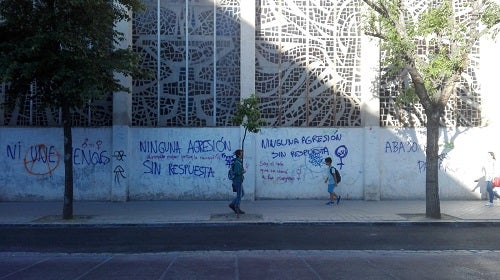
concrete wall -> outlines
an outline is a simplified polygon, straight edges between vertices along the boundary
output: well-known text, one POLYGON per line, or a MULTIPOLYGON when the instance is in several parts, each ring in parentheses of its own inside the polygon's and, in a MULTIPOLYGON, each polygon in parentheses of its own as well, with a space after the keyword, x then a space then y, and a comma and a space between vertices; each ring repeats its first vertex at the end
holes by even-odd
MULTIPOLYGON (((286 199, 327 198, 327 192, 323 177, 326 170, 323 162, 328 155, 342 172, 343 180, 338 190, 345 197, 370 200, 387 199, 423 199, 425 195, 425 129, 400 129, 380 128, 377 76, 379 72, 377 42, 362 36, 362 124, 360 128, 265 128, 261 133, 248 135, 245 144, 245 166, 248 170, 245 182, 246 199, 286 199)), ((233 196, 226 174, 233 152, 241 146, 242 128, 131 128, 131 94, 120 92, 113 95, 113 128, 77 128, 73 130, 74 195, 76 200, 103 200, 122 201, 127 200, 196 199, 209 200, 228 199, 233 196)), ((500 156, 495 137, 499 128, 500 111, 496 108, 500 101, 497 82, 500 40, 495 41, 481 40, 480 70, 477 77, 482 100, 480 106, 485 126, 480 128, 442 129, 441 134, 441 154, 439 179, 441 199, 478 199, 484 195, 484 180, 474 183, 475 179, 480 178, 482 166, 488 151, 494 151, 500 156)), ((62 200, 64 189, 63 143, 63 128, 20 128, 0 127, 0 201, 62 200)), ((242 0, 242 26, 241 97, 246 97, 255 92, 255 2, 242 0)), ((117 27, 129 38, 122 47, 131 44, 131 23, 117 27)), ((127 88, 132 86, 129 78, 117 76, 127 88)))
MULTIPOLYGON (((0 128, 0 143, 1 148, 0 161, 0 201, 49 200, 62 200, 64 189, 63 134, 62 128, 0 128)), ((109 199, 112 169, 111 164, 113 158, 111 128, 94 128, 92 129, 75 129, 73 137, 73 151, 75 199, 98 200, 109 199)))
MULTIPOLYGON (((387 129, 375 127, 360 128, 264 128, 261 133, 248 135, 245 144, 245 166, 248 171, 245 181, 246 199, 306 199, 327 197, 326 187, 323 181, 325 174, 324 157, 332 157, 334 165, 340 169, 344 180, 338 190, 343 195, 352 199, 423 199, 425 195, 425 129, 387 129)), ((129 128, 127 133, 116 133, 113 138, 113 128, 77 128, 73 130, 74 164, 74 187, 76 200, 213 200, 228 199, 233 196, 226 174, 233 152, 241 146, 242 128, 129 128), (113 143, 128 143, 128 151, 113 147, 113 143)), ((61 128, 2 128, 0 130, 0 201, 62 200, 64 188, 63 137, 61 128)), ((480 199, 484 182, 475 183, 474 179, 481 177, 482 164, 489 150, 497 151, 490 128, 443 129, 441 134, 440 187, 442 199, 480 199), (476 192, 470 191, 477 186, 476 192)))

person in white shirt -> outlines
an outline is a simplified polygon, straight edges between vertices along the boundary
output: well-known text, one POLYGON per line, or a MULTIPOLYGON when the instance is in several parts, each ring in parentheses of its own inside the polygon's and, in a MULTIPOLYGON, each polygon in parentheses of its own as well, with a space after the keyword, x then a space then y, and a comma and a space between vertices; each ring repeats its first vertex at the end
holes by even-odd
POLYGON ((500 195, 494 191, 493 190, 493 186, 492 181, 496 174, 495 164, 496 160, 495 155, 493 152, 488 152, 489 155, 488 160, 484 169, 485 173, 485 179, 487 186, 487 191, 489 195, 489 202, 485 204, 487 205, 485 206, 493 206, 493 201, 494 197, 500 198, 500 195))

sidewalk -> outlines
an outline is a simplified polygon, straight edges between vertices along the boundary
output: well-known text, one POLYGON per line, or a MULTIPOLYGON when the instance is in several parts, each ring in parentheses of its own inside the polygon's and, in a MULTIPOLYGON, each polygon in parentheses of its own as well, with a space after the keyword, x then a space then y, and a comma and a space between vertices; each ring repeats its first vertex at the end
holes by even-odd
POLYGON ((485 201, 441 201, 442 220, 425 219, 425 201, 377 201, 343 200, 339 205, 327 206, 324 200, 258 200, 256 201, 243 201, 241 207, 247 213, 237 217, 228 206, 229 201, 141 201, 119 202, 88 202, 75 201, 73 209, 74 219, 70 220, 61 220, 63 202, 0 202, 0 226, 13 225, 59 225, 63 224, 80 225, 154 225, 188 223, 236 223, 240 222, 251 223, 496 223, 500 224, 500 201, 494 207, 485 207, 485 201))

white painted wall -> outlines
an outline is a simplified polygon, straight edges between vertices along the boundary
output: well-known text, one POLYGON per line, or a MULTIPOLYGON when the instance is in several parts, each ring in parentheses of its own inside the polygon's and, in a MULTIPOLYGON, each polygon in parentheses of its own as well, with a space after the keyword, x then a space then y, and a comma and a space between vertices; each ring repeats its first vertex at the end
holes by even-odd
MULTIPOLYGON (((371 199, 366 194, 366 189, 378 193, 379 199, 423 199, 425 195, 425 129, 339 128, 265 128, 261 133, 248 135, 245 144, 245 166, 248 171, 245 181, 246 199, 306 199, 327 197, 326 185, 323 181, 326 170, 323 158, 332 157, 334 165, 340 169, 343 180, 337 191, 342 195, 351 199, 371 199)), ((113 149, 112 128, 78 128, 73 130, 74 164, 74 191, 76 200, 111 200, 113 188, 126 188, 122 200, 222 200, 231 198, 230 182, 226 177, 228 165, 236 149, 240 148, 243 131, 239 128, 129 128, 129 151, 113 149)), ((63 141, 61 128, 2 128, 0 130, 0 201, 62 200, 64 190, 63 141)), ((479 190, 471 191, 477 184, 473 181, 481 176, 481 168, 489 150, 500 154, 493 142, 488 128, 443 129, 440 142, 442 154, 440 173, 441 199, 478 199, 485 190, 481 181, 479 190)), ((122 133, 114 137, 124 137, 122 133)))
MULTIPOLYGON (((129 195, 131 200, 159 199, 225 199, 230 195, 229 188, 229 182, 227 178, 227 170, 235 150, 239 148, 238 130, 225 128, 189 128, 185 129, 179 128, 136 128, 132 129, 131 150, 127 157, 130 168, 129 183, 130 187, 129 195)), ((246 164, 250 162, 247 155, 246 164)))
MULTIPOLYGON (((378 127, 379 105, 377 94, 378 52, 377 43, 364 37, 362 52, 362 101, 363 124, 361 128, 267 128, 257 135, 250 134, 245 141, 245 166, 248 171, 245 181, 246 199, 265 199, 328 198, 323 177, 327 168, 321 163, 329 155, 341 170, 343 180, 337 191, 342 195, 354 199, 423 199, 425 195, 425 129, 394 129, 378 127)), ((233 196, 226 174, 231 154, 240 147, 243 130, 239 128, 130 128, 131 106, 129 93, 114 94, 113 128, 77 128, 73 129, 74 196, 76 200, 91 200, 228 199, 233 196), (144 148, 147 143, 161 143, 169 148, 155 150, 144 148)), ((481 109, 486 125, 480 128, 443 129, 440 141, 442 156, 439 176, 441 199, 477 199, 484 195, 484 180, 479 182, 479 188, 471 192, 478 184, 473 181, 481 176, 481 169, 489 150, 494 151, 500 157, 496 136, 499 124, 497 69, 500 62, 498 52, 500 42, 481 40, 481 53, 480 70, 477 77, 482 98, 481 109)), ((0 201, 62 200, 64 190, 63 143, 63 128, 20 128, 0 127, 0 201)), ((243 69, 241 85, 243 98, 254 92, 254 56, 245 51, 242 60, 243 69)), ((242 29, 242 50, 254 49, 253 36, 244 36, 252 33, 254 5, 243 0, 242 19, 250 28, 242 29)), ((119 29, 130 36, 130 26, 120 25, 119 29)), ((130 85, 130 79, 121 81, 130 85)))
MULTIPOLYGON (((64 189, 63 134, 62 128, 11 128, 1 127, 0 132, 0 144, 2 153, 0 155, 0 201, 49 200, 62 200, 64 189)), ((97 200, 108 199, 110 193, 112 149, 111 144, 111 128, 92 128, 90 129, 73 129, 73 150, 75 199, 88 200, 97 200)))
POLYGON ((284 199, 307 198, 327 198, 327 192, 325 181, 328 169, 323 161, 327 157, 331 157, 334 165, 341 173, 343 177, 339 190, 349 196, 358 199, 363 197, 363 144, 362 129, 314 128, 278 128, 274 129, 264 129, 261 134, 257 134, 256 157, 256 168, 257 198, 277 198, 284 199))
MULTIPOLYGON (((425 156, 426 138, 425 129, 381 129, 380 134, 379 152, 380 156, 380 175, 381 199, 425 199, 425 180, 426 160, 425 156)), ((496 146, 488 145, 485 141, 484 134, 488 133, 486 129, 473 128, 467 129, 462 128, 458 129, 442 129, 439 143, 441 156, 440 161, 439 177, 440 195, 442 199, 471 199, 480 197, 479 189, 474 192, 470 191, 479 184, 473 181, 481 177, 483 165, 486 160, 488 151, 495 151, 496 146)), ((484 179, 480 185, 484 194, 484 179)))

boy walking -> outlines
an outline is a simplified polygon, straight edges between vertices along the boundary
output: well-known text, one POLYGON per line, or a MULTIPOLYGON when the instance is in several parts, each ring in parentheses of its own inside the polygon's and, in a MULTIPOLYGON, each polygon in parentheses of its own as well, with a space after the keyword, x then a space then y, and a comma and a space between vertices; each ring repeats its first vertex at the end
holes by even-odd
POLYGON ((335 200, 338 205, 341 199, 341 196, 336 194, 334 190, 337 186, 337 181, 334 176, 334 170, 332 166, 332 160, 329 156, 325 159, 325 163, 328 167, 327 174, 325 181, 328 185, 329 201, 325 204, 328 205, 334 205, 335 200))
POLYGON ((234 169, 233 171, 235 176, 232 181, 234 191, 236 192, 236 196, 233 200, 229 205, 229 209, 230 208, 237 214, 245 214, 245 212, 240 209, 241 198, 245 195, 242 183, 244 179, 244 175, 243 175, 246 171, 243 166, 243 150, 239 149, 234 152, 236 157, 234 160, 234 169))

